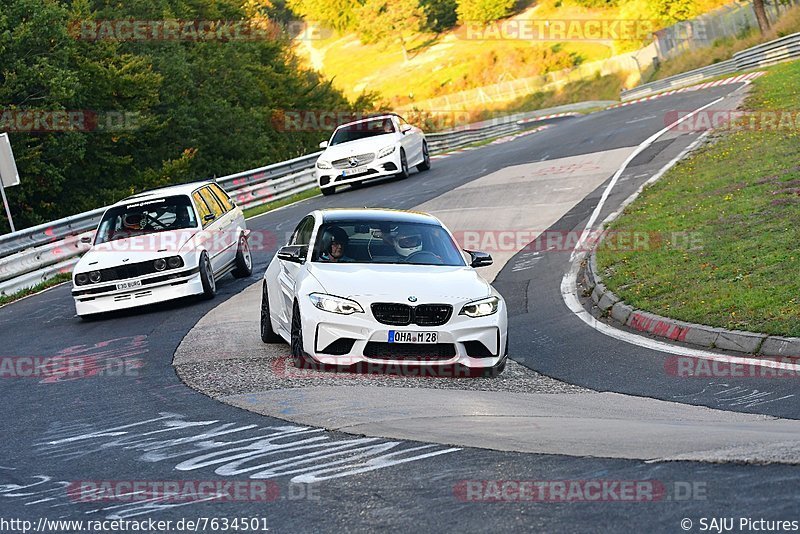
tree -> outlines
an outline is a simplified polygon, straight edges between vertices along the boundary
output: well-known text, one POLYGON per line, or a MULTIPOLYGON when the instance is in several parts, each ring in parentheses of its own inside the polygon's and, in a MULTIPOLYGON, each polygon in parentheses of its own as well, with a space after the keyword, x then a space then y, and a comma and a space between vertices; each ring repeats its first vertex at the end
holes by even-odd
POLYGON ((373 42, 398 42, 402 48, 404 60, 408 61, 407 41, 408 37, 419 31, 424 17, 418 0, 368 0, 357 10, 358 25, 357 29, 361 40, 366 43, 373 42))
POLYGON ((458 17, 457 10, 458 4, 457 0, 421 0, 420 5, 425 15, 426 19, 424 25, 426 30, 438 33, 448 30, 456 25, 458 17))
POLYGON ((359 8, 359 3, 351 0, 287 0, 286 5, 295 12, 304 17, 308 23, 313 24, 317 23, 321 25, 326 26, 340 32, 344 32, 350 29, 353 29, 356 24, 355 11, 359 8))
POLYGON ((458 8, 457 10, 459 21, 463 23, 476 23, 485 24, 507 16, 511 13, 517 0, 458 0, 458 8))
POLYGON ((767 32, 770 28, 770 23, 766 13, 764 2, 763 0, 753 0, 753 7, 760 31, 763 34, 767 32))
MULTIPOLYGON (((145 41, 85 40, 70 34, 70 22, 78 20, 259 20, 270 7, 262 0, 153 0, 119 3, 102 0, 75 0, 72 4, 50 0, 5 0, 0 15, 0 131, 8 129, 22 184, 7 191, 13 214, 22 228, 102 206, 143 189, 233 173, 308 153, 327 132, 287 131, 272 121, 276 110, 353 110, 343 95, 315 73, 301 67, 286 36, 235 41, 150 39, 145 41), (17 113, 61 111, 84 110, 88 116, 101 118, 76 131, 24 132, 7 123, 17 113), (124 123, 107 120, 124 116, 124 123)), ((0 218, 0 234, 8 230, 4 216, 0 218)), ((370 107, 367 98, 357 101, 358 106, 370 107)))

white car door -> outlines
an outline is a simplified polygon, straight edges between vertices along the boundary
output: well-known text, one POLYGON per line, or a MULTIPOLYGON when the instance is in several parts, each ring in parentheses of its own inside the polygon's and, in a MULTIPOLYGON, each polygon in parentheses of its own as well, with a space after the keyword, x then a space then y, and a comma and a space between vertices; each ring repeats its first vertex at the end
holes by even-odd
POLYGON ((409 124, 402 118, 398 116, 397 120, 402 137, 401 142, 405 149, 409 167, 418 163, 422 160, 422 144, 423 138, 421 130, 409 124))
MULTIPOLYGON (((301 271, 305 269, 305 264, 298 263, 282 259, 278 259, 279 264, 278 281, 282 298, 282 313, 279 314, 280 320, 287 331, 291 331, 291 321, 293 306, 296 294, 295 289, 301 271)), ((314 216, 310 215, 304 218, 298 225, 294 231, 288 244, 290 246, 301 246, 306 247, 306 259, 310 255, 309 253, 311 238, 315 224, 314 216)))
POLYGON ((235 256, 235 237, 230 236, 235 232, 231 228, 233 221, 232 214, 226 211, 207 186, 198 191, 200 195, 214 216, 213 222, 207 230, 211 232, 211 239, 210 243, 207 247, 211 256, 212 267, 215 274, 232 262, 235 256))
POLYGON ((225 224, 224 237, 227 247, 226 261, 230 262, 234 261, 238 251, 238 239, 241 234, 246 228, 246 222, 241 209, 236 205, 219 185, 215 184, 208 185, 210 191, 221 206, 225 213, 224 218, 225 224))

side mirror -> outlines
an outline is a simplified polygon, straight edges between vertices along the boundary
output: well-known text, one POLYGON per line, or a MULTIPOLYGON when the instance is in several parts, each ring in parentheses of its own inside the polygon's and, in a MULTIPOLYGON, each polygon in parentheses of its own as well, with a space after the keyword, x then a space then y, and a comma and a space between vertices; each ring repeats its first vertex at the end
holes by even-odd
POLYGON ((405 134, 413 128, 411 125, 407 124, 403 124, 400 128, 401 133, 405 134))
POLYGON ((208 214, 204 216, 204 221, 206 221, 206 222, 214 220, 216 217, 216 215, 212 214, 208 214))
POLYGON ((328 141, 323 141, 319 143, 319 148, 324 149, 328 147, 328 141))
POLYGON ((277 255, 280 260, 288 261, 301 264, 305 262, 307 251, 307 246, 301 245, 288 245, 278 249, 277 255))
POLYGON ((474 268, 482 267, 490 265, 494 262, 490 254, 484 252, 476 251, 464 250, 471 256, 471 261, 470 266, 474 268))
POLYGON ((84 236, 80 238, 80 243, 85 244, 91 244, 92 242, 92 237, 90 236, 84 236))

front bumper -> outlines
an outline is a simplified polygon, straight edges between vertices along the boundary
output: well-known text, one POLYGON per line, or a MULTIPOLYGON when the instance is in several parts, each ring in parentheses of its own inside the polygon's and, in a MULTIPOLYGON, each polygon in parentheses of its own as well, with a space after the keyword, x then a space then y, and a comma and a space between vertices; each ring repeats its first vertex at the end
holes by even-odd
POLYGON ((343 185, 377 178, 394 176, 399 173, 401 168, 399 150, 394 150, 396 151, 382 158, 377 158, 364 166, 367 172, 353 176, 342 176, 343 169, 321 169, 315 166, 315 176, 319 187, 327 187, 337 185, 343 185))
MULTIPOLYGON (((188 271, 181 276, 151 284, 144 284, 139 287, 122 290, 113 290, 99 294, 82 294, 74 295, 76 313, 80 316, 89 315, 132 308, 162 302, 192 295, 202 294, 203 290, 202 282, 197 268, 188 271)), ((92 286, 79 286, 74 288, 72 292, 79 292, 92 286)))
POLYGON ((302 307, 304 351, 308 356, 320 364, 343 367, 365 364, 372 368, 422 366, 460 366, 472 369, 483 369, 495 367, 505 360, 507 343, 507 324, 505 304, 502 300, 497 313, 475 319, 457 313, 461 310, 456 308, 449 320, 442 326, 423 327, 418 325, 394 326, 380 323, 372 315, 368 305, 364 306, 365 312, 348 315, 340 315, 320 310, 309 303, 302 307), (389 333, 393 331, 437 332, 437 345, 389 343, 389 333), (408 347, 410 354, 394 357, 399 352, 403 352, 408 347))

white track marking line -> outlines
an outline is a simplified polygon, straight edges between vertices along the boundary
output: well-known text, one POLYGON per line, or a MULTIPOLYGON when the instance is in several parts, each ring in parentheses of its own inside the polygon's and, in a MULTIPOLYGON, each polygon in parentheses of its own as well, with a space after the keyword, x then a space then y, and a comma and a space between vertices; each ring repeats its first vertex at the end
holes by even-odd
POLYGON ((602 195, 598 203, 584 229, 571 255, 571 260, 574 260, 578 251, 588 235, 597 219, 611 191, 616 184, 622 174, 633 159, 647 148, 657 139, 662 135, 701 111, 721 101, 725 97, 721 97, 705 105, 700 107, 685 116, 680 118, 649 137, 639 145, 626 159, 615 173, 602 195))
MULTIPOLYGON (((584 309, 577 296, 577 279, 581 261, 587 252, 576 253, 580 248, 577 245, 571 257, 571 269, 563 276, 560 288, 563 300, 569 309, 586 324, 601 333, 618 340, 649 349, 661 352, 733 364, 739 364, 800 372, 800 365, 768 359, 731 356, 704 350, 674 345, 622 330, 599 321, 584 309)), ((645 187, 655 182, 690 151, 696 147, 711 131, 707 131, 702 134, 679 154, 665 165, 622 203, 619 208, 604 219, 603 224, 610 222, 620 215, 625 208, 638 197, 645 187)), ((590 220, 592 224, 599 214, 600 209, 615 181, 612 179, 590 220)), ((638 148, 623 164, 615 179, 620 174, 640 150, 638 148)), ((693 114, 723 99, 721 98, 708 105, 695 110, 693 114)), ((657 134, 662 134, 677 124, 677 121, 657 134)), ((652 143, 653 137, 642 143, 652 143)), ((586 230, 591 227, 587 223, 586 230)))

